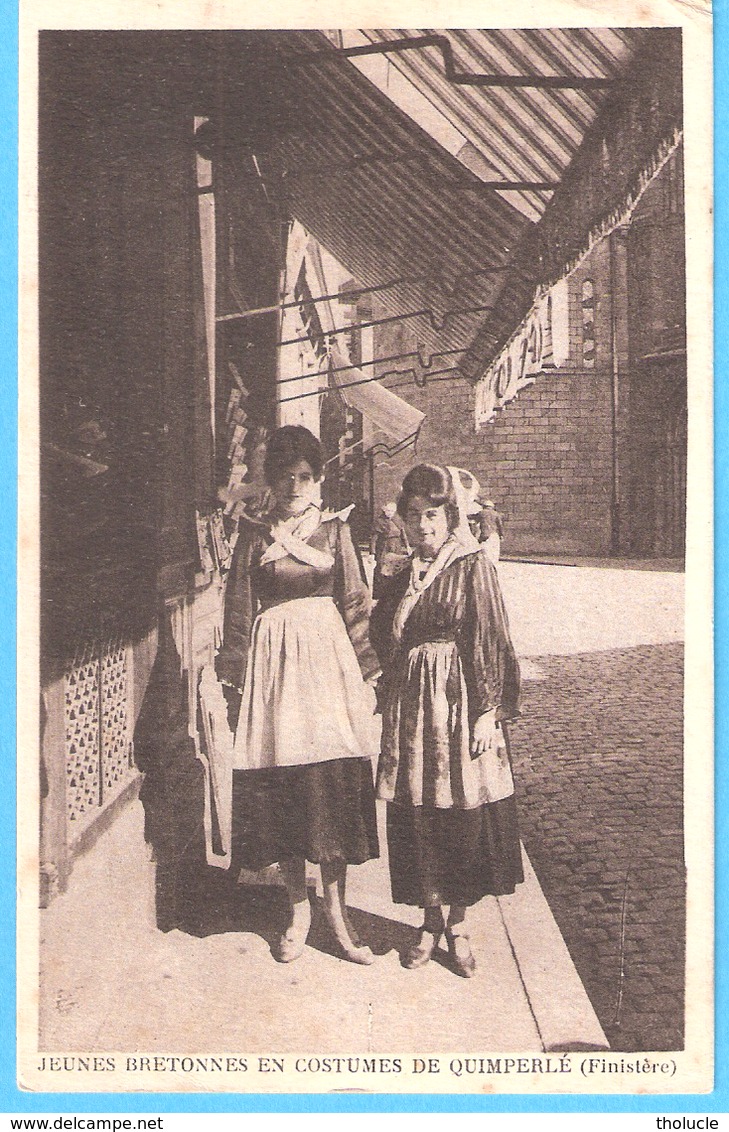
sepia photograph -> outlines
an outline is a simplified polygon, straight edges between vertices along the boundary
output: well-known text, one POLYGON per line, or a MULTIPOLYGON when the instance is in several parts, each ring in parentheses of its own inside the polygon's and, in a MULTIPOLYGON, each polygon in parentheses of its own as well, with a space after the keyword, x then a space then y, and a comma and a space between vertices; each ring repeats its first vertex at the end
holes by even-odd
POLYGON ((709 9, 681 15, 668 0, 628 19, 624 6, 563 5, 552 21, 484 8, 483 26, 315 30, 316 10, 295 27, 245 27, 246 11, 232 3, 184 5, 191 19, 167 27, 144 2, 92 25, 76 4, 26 7, 21 182, 29 205, 21 254, 25 338, 21 422, 21 548, 30 581, 21 595, 21 665, 19 1083, 29 1090, 207 1092, 700 1092, 712 1089, 712 778, 710 609, 711 249, 710 104, 703 95, 712 52, 709 9))

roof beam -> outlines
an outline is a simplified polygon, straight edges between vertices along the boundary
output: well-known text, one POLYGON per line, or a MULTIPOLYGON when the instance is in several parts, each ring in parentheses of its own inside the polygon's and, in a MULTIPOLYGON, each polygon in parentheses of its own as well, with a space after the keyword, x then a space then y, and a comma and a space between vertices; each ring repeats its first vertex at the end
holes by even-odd
POLYGON ((349 58, 367 55, 397 53, 434 47, 440 50, 443 60, 446 78, 455 85, 501 88, 529 88, 551 90, 593 90, 611 87, 614 83, 614 78, 577 75, 566 76, 489 74, 465 72, 457 70, 451 44, 446 36, 433 34, 422 36, 401 38, 380 43, 312 52, 286 60, 286 65, 315 65, 343 58, 349 58))
MULTIPOLYGON (((410 152, 391 155, 361 155, 348 162, 327 165, 323 171, 297 170, 283 170, 278 176, 284 185, 295 180, 299 182, 311 180, 328 179, 334 174, 347 174, 354 173, 365 167, 413 162, 427 163, 431 157, 427 154, 410 152)), ((530 180, 483 179, 477 174, 473 174, 467 179, 455 179, 451 176, 443 177, 441 172, 424 170, 420 175, 468 192, 477 192, 482 189, 491 189, 499 191, 554 191, 560 186, 560 181, 530 180)))

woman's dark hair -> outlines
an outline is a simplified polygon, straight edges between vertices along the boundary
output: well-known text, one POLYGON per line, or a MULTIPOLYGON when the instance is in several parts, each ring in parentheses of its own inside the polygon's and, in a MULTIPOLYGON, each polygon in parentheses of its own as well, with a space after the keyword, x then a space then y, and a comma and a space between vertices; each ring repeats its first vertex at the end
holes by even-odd
POLYGON ((286 425, 273 432, 267 444, 264 462, 264 474, 267 483, 272 487, 285 471, 300 460, 304 460, 309 464, 316 479, 320 479, 323 468, 323 458, 321 444, 307 428, 297 425, 286 425))
POLYGON ((444 505, 449 531, 455 530, 459 522, 459 512, 451 477, 447 469, 433 464, 424 463, 415 466, 405 475, 397 505, 397 510, 401 517, 405 518, 411 498, 418 496, 427 499, 433 507, 444 505))

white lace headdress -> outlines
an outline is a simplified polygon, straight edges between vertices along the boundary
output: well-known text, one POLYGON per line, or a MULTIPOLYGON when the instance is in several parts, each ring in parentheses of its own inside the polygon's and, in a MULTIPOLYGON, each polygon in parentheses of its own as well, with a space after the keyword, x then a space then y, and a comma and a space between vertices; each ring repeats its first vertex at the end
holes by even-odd
POLYGON ((479 542, 471 532, 468 521, 468 514, 480 491, 480 484, 470 471, 452 466, 447 466, 447 470, 451 478, 459 516, 458 526, 454 532, 461 543, 470 549, 476 550, 480 548, 479 542), (467 482, 468 486, 464 485, 464 478, 467 482))

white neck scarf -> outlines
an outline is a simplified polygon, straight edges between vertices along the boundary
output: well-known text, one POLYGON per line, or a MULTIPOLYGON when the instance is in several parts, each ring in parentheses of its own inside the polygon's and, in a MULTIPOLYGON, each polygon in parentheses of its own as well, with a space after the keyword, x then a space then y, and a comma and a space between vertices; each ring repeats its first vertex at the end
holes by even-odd
POLYGON ((456 560, 472 552, 472 548, 464 545, 454 532, 445 542, 434 559, 427 563, 416 555, 412 561, 409 583, 405 593, 398 606, 393 621, 393 634, 398 644, 401 642, 405 625, 415 606, 423 594, 443 571, 456 560), (421 578, 424 567, 426 572, 421 578))
POLYGON ((312 504, 304 512, 273 523, 269 529, 273 541, 261 555, 260 566, 289 557, 323 571, 334 567, 334 557, 327 551, 318 549, 309 545, 308 540, 318 528, 321 523, 330 521, 335 518, 347 519, 352 509, 351 506, 337 513, 327 512, 322 513, 316 505, 312 504))
POLYGON ((393 623, 393 634, 397 643, 401 642, 406 621, 422 595, 442 572, 446 568, 457 559, 480 549, 480 544, 471 532, 468 522, 468 508, 471 497, 475 498, 479 490, 479 483, 470 472, 465 472, 471 482, 471 489, 467 493, 461 478, 461 469, 449 465, 447 470, 451 478, 459 516, 458 525, 440 549, 434 560, 427 565, 423 578, 421 575, 426 564, 416 555, 413 559, 408 587, 396 611, 393 623))

